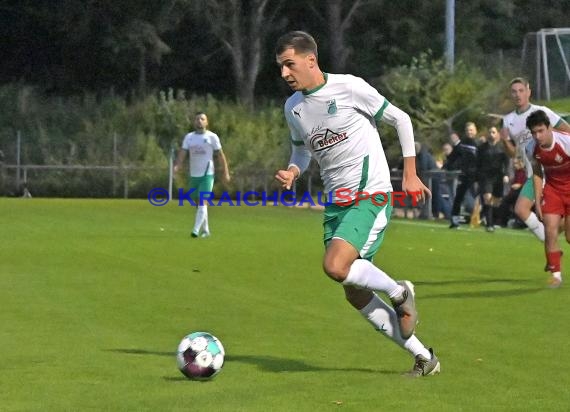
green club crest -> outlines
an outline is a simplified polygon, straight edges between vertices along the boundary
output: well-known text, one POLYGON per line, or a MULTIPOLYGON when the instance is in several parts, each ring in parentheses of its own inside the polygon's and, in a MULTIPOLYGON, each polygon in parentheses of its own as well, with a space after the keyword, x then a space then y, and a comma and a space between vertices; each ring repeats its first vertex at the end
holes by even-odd
POLYGON ((328 114, 335 114, 337 111, 336 101, 337 100, 333 99, 328 101, 327 102, 328 109, 327 110, 328 114))

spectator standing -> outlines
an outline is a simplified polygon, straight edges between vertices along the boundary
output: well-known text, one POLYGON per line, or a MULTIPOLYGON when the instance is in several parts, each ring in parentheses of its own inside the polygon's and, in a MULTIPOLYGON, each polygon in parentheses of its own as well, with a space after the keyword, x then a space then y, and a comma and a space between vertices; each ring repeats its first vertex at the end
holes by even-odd
POLYGON ((455 168, 447 170, 460 170, 459 180, 452 206, 451 216, 450 229, 458 229, 460 226, 460 212, 462 204, 468 191, 475 197, 476 191, 475 187, 477 180, 477 147, 476 143, 477 131, 475 124, 469 121, 465 126, 466 137, 456 144, 446 163, 448 167, 455 168))
POLYGON ((508 173, 509 157, 505 152, 504 147, 500 142, 500 134, 496 127, 489 128, 488 137, 484 143, 478 148, 477 166, 480 191, 482 195, 483 207, 483 215, 485 219, 486 229, 489 232, 494 232, 494 215, 493 210, 499 206, 504 192, 504 184, 509 181, 508 173))

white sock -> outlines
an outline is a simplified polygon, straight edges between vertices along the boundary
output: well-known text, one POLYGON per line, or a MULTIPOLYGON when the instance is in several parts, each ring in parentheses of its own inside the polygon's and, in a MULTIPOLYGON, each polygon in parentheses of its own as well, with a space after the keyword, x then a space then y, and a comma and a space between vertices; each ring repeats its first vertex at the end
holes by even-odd
POLYGON ((545 238, 545 234, 544 227, 543 223, 539 221, 535 213, 531 212, 530 216, 524 222, 530 230, 534 233, 537 238, 543 242, 544 242, 545 238))
POLYGON ((559 279, 557 280, 562 280, 561 273, 562 272, 552 272, 552 275, 553 277, 559 279))
POLYGON ((345 285, 351 285, 370 290, 384 291, 391 298, 401 295, 403 292, 403 287, 399 285, 389 276, 384 272, 375 266, 370 261, 363 259, 357 259, 352 264, 346 279, 341 283, 345 285))
POLYGON ((421 355, 427 359, 431 359, 431 355, 428 350, 414 334, 407 340, 402 339, 400 332, 396 314, 394 310, 374 293, 372 300, 363 308, 359 311, 373 326, 376 330, 381 332, 392 340, 401 347, 405 349, 414 356, 421 355))
POLYGON ((193 231, 193 233, 198 234, 199 234, 201 228, 204 222, 204 219, 207 215, 207 206, 205 205, 201 205, 203 206, 198 206, 197 209, 193 231))
POLYGON ((209 233, 208 213, 207 207, 208 206, 204 206, 204 218, 202 226, 202 229, 203 233, 209 233))

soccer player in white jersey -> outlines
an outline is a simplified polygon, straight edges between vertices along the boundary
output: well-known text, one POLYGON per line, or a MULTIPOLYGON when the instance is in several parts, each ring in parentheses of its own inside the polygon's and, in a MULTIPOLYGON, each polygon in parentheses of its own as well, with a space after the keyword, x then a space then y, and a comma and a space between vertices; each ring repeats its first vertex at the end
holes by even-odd
POLYGON ((547 107, 535 105, 530 102, 531 91, 528 80, 518 77, 510 81, 510 92, 512 100, 515 106, 515 110, 504 116, 502 122, 501 135, 507 153, 512 157, 520 156, 524 160, 527 174, 527 180, 520 192, 519 196, 515 205, 515 213, 541 241, 545 240, 544 226, 532 210, 535 197, 532 179, 532 167, 528 158, 525 153, 525 147, 532 138, 531 132, 527 129, 526 124, 527 117, 536 110, 542 110, 548 115, 551 124, 555 129, 569 133, 570 127, 563 119, 547 107))
POLYGON ((188 153, 189 155, 189 185, 190 189, 195 189, 191 194, 191 198, 197 205, 197 210, 195 218, 195 223, 191 235, 193 237, 210 237, 210 232, 208 218, 207 203, 200 204, 200 193, 208 193, 212 191, 214 182, 214 153, 218 163, 221 167, 224 182, 228 183, 230 179, 228 164, 222 149, 219 137, 214 133, 208 130, 208 119, 206 114, 202 112, 198 112, 195 116, 194 121, 195 131, 187 134, 183 140, 182 146, 178 153, 177 158, 174 164, 174 171, 177 172, 183 164, 188 153))
POLYGON ((282 77, 295 92, 285 103, 285 116, 291 133, 292 153, 288 169, 277 171, 276 178, 287 190, 307 168, 312 156, 318 162, 326 192, 332 193, 333 202, 325 207, 324 220, 324 236, 325 250, 323 265, 325 273, 344 287, 346 298, 374 327, 413 355, 416 359, 410 376, 426 376, 439 372, 440 364, 432 349, 426 348, 414 334, 417 317, 415 306, 413 285, 408 281, 397 282, 371 262, 383 239, 392 211, 392 190, 389 169, 376 126, 376 121, 385 121, 397 129, 404 156, 403 190, 422 199, 432 195, 416 174, 414 138, 411 121, 408 115, 391 104, 375 89, 360 78, 348 75, 322 73, 318 63, 316 42, 307 32, 295 31, 284 35, 277 41, 276 58, 282 77), (341 205, 338 196, 342 191, 343 204, 348 193, 357 198, 348 205, 341 205), (390 298, 393 308, 377 296, 376 291, 384 292, 390 298), (364 199, 357 192, 371 194, 384 192, 375 198, 364 199))

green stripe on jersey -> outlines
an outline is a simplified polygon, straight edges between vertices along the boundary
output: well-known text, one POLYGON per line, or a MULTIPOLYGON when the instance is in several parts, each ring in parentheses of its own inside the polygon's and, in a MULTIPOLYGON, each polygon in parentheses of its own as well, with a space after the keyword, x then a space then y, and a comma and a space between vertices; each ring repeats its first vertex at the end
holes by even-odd
POLYGON ((385 109, 389 104, 389 102, 386 98, 382 106, 374 116, 374 117, 377 122, 380 121, 383 115, 383 113, 385 109))
POLYGON ((294 140, 295 139, 290 139, 293 145, 296 146, 300 146, 304 145, 304 141, 294 140))
POLYGON ((362 191, 366 185, 367 183, 368 177, 369 161, 369 157, 370 156, 366 155, 363 160, 362 167, 361 179, 359 185, 358 191, 362 191))
POLYGON ((328 80, 328 74, 323 72, 324 82, 323 84, 319 85, 312 89, 307 90, 303 90, 303 95, 309 95, 319 90, 326 85, 326 84, 328 80))

